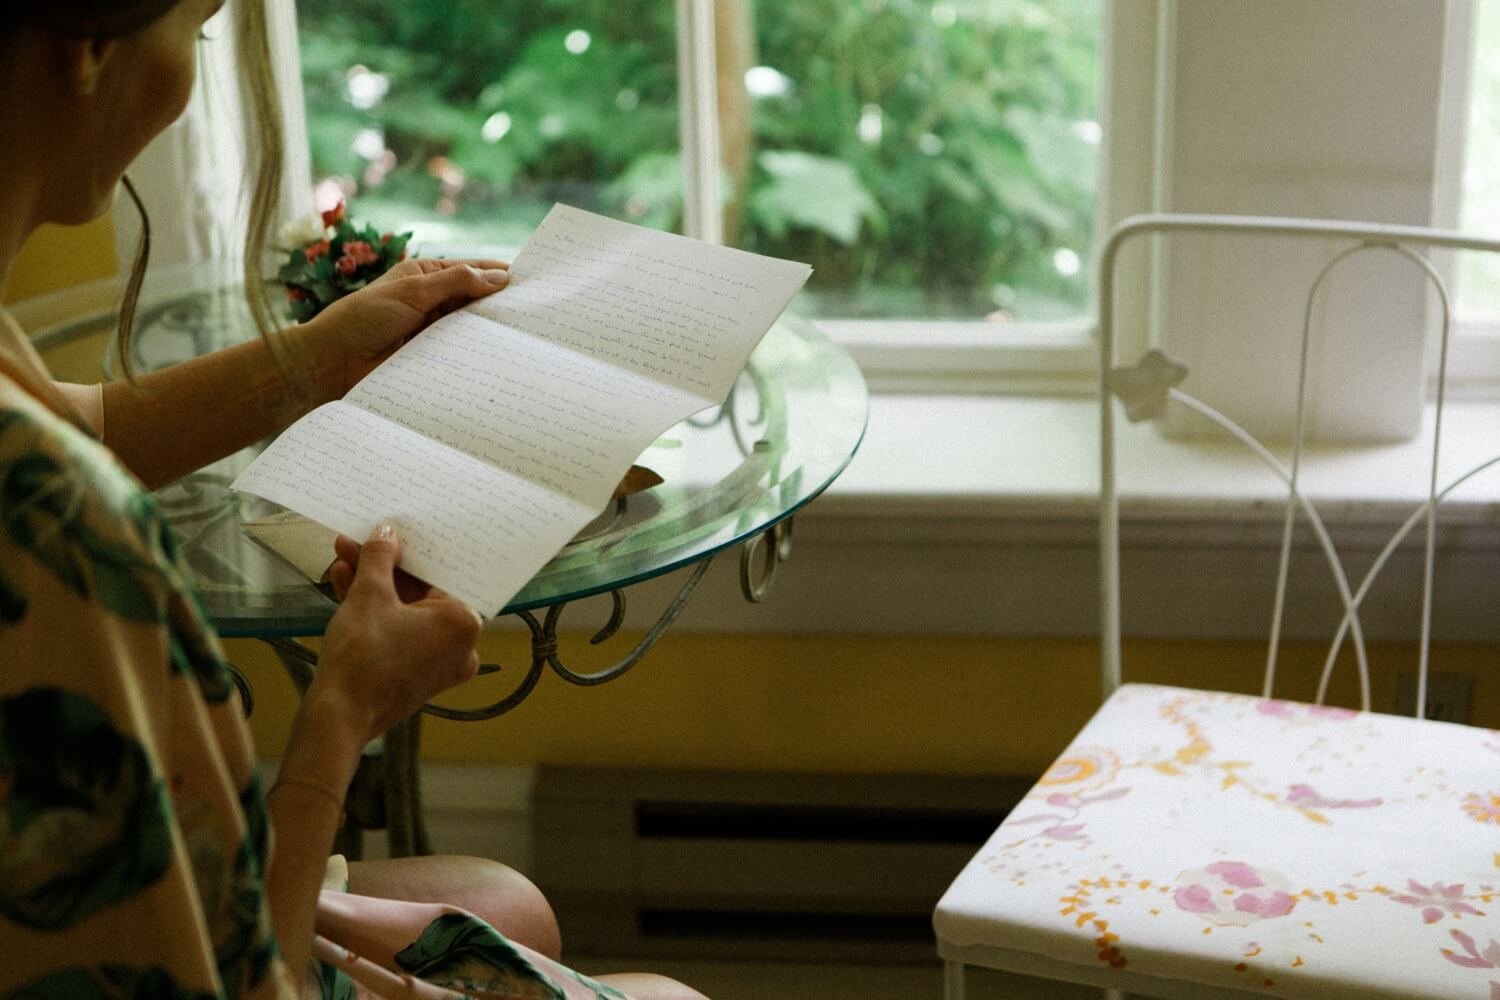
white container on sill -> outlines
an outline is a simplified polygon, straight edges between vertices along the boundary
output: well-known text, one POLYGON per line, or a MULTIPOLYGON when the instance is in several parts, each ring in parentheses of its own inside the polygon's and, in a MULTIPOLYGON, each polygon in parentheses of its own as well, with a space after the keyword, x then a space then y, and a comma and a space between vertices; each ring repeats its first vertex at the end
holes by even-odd
MULTIPOLYGON (((1174 238, 1163 254, 1157 329, 1165 352, 1190 370, 1182 389, 1218 409, 1264 441, 1291 440, 1294 428, 1300 341, 1311 287, 1323 266, 1349 242, 1313 243, 1265 237, 1196 235, 1174 238)), ((1421 426, 1426 387, 1424 345, 1438 324, 1428 279, 1415 263, 1386 248, 1360 251, 1338 263, 1322 284, 1311 311, 1306 421, 1309 441, 1350 444, 1400 441, 1412 438, 1421 426)), ((1217 436, 1222 433, 1185 408, 1171 407, 1162 428, 1171 437, 1217 436)))

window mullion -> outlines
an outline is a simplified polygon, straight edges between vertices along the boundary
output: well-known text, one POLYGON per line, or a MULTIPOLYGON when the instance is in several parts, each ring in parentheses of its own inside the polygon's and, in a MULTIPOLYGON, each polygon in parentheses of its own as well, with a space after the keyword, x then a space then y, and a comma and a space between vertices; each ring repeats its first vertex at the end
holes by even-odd
POLYGON ((684 189, 684 231, 687 235, 721 245, 723 235, 717 100, 714 0, 677 0, 680 139, 684 189))

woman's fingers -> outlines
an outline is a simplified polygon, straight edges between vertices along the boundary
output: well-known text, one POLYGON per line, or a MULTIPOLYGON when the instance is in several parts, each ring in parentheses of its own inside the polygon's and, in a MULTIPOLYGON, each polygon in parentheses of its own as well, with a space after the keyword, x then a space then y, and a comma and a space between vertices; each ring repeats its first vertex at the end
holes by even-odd
POLYGON ((335 554, 337 558, 349 563, 353 567, 357 567, 360 549, 359 543, 349 536, 340 533, 336 537, 334 544, 335 554))
POLYGON ((431 313, 460 306, 473 299, 494 293, 509 283, 509 271, 499 268, 483 269, 467 266, 453 266, 406 279, 411 285, 411 304, 424 313, 431 313))
POLYGON ((354 566, 340 558, 332 564, 328 571, 328 579, 333 589, 336 600, 342 603, 346 598, 354 580, 356 573, 354 566))
MULTIPOLYGON (((329 582, 334 588, 336 598, 340 601, 344 600, 360 565, 361 545, 348 535, 338 534, 334 544, 336 559, 327 572, 329 582)), ((411 603, 424 599, 432 590, 429 584, 397 567, 394 573, 394 584, 397 595, 403 603, 411 603)))
POLYGON ((350 595, 381 601, 396 600, 395 573, 400 553, 400 542, 394 526, 388 523, 381 523, 375 528, 370 537, 361 547, 354 577, 349 589, 350 595))

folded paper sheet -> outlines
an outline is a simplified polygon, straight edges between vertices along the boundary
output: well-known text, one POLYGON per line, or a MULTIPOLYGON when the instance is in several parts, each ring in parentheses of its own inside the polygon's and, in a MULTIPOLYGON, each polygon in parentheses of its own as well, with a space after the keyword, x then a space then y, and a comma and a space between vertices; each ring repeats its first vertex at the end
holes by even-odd
POLYGON ((573 535, 604 508, 623 473, 656 437, 682 419, 724 400, 757 343, 811 274, 811 267, 645 229, 558 204, 516 256, 507 288, 431 324, 338 401, 321 406, 288 429, 237 478, 232 488, 265 498, 361 540, 382 520, 393 521, 403 539, 402 567, 490 617, 502 607, 573 535))

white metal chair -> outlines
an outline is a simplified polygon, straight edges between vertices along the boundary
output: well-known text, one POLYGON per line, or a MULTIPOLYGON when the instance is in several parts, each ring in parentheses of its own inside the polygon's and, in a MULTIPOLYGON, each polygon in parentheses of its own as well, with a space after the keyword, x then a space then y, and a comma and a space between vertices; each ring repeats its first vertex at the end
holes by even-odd
POLYGON ((1128 219, 1111 234, 1101 253, 1100 309, 1102 396, 1101 562, 1103 706, 961 873, 936 907, 934 922, 949 1000, 962 1000, 965 966, 982 966, 1159 997, 1500 998, 1500 733, 1421 719, 1428 675, 1436 506, 1454 487, 1500 458, 1454 473, 1439 468, 1449 329, 1448 293, 1428 260, 1411 247, 1500 250, 1500 243, 1432 229, 1279 219, 1157 215, 1128 219), (1176 388, 1186 371, 1155 352, 1129 370, 1114 368, 1115 267, 1122 244, 1145 233, 1256 233, 1349 240, 1312 284, 1306 317, 1327 273, 1342 261, 1367 250, 1400 254, 1427 274, 1441 304, 1442 338, 1427 495, 1359 581, 1350 581, 1314 506, 1300 491, 1310 318, 1304 318, 1292 458, 1287 466, 1221 414, 1176 388), (1159 417, 1169 403, 1191 407, 1249 445, 1286 487, 1286 505, 1264 689, 1259 697, 1120 682, 1119 541, 1112 396, 1118 396, 1131 420, 1159 417), (1419 523, 1426 527, 1416 719, 1373 714, 1359 607, 1392 553, 1419 523), (1345 610, 1327 658, 1316 705, 1272 699, 1294 524, 1300 516, 1317 535, 1345 610), (1361 711, 1321 706, 1334 660, 1346 640, 1352 644, 1360 676, 1361 711))

